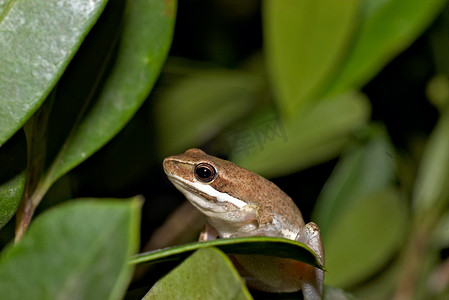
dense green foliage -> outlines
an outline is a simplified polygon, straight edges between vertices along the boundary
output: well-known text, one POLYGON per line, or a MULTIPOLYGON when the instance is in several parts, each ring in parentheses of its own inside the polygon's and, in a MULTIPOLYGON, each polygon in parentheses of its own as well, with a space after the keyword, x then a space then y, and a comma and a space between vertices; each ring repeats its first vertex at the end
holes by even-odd
POLYGON ((165 0, 25 1, 0 2, 0 229, 2 252, 0 263, 0 294, 11 299, 121 299, 156 299, 191 295, 227 299, 247 299, 267 296, 247 289, 225 253, 254 253, 286 257, 317 265, 314 254, 300 243, 260 238, 187 244, 136 256, 140 235, 144 252, 194 240, 202 223, 198 214, 180 203, 181 198, 162 175, 161 162, 164 157, 196 146, 225 157, 250 170, 273 179, 294 198, 305 217, 320 225, 326 252, 326 298, 353 299, 339 287, 362 299, 443 299, 449 295, 448 269, 449 177, 449 10, 447 0, 385 0, 264 0, 178 3, 165 0), (195 252, 176 267, 161 261, 182 259, 195 252), (138 265, 131 286, 132 264, 138 265), (307 196, 299 191, 309 190, 315 189, 307 196), (174 35, 175 20, 180 25, 174 35))

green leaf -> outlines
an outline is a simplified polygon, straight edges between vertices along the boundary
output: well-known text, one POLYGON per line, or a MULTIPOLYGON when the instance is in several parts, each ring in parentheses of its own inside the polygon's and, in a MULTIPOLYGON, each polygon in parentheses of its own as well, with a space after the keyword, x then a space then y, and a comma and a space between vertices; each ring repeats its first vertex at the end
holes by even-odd
POLYGON ((401 244, 405 235, 408 214, 406 205, 395 189, 395 169, 394 150, 388 139, 385 129, 379 126, 370 126, 366 131, 360 143, 352 147, 343 156, 319 196, 312 219, 320 226, 322 238, 326 253, 326 265, 330 271, 326 278, 326 284, 342 287, 354 286, 379 270, 392 256, 401 244))
POLYGON ((19 205, 22 195, 24 189, 25 179, 25 170, 11 178, 7 181, 0 184, 0 229, 13 217, 19 205))
POLYGON ((239 238, 219 239, 211 241, 190 243, 183 245, 171 247, 163 249, 140 254, 134 257, 130 262, 134 264, 147 262, 154 263, 170 260, 176 260, 184 258, 194 250, 210 247, 216 247, 228 254, 257 254, 297 260, 325 270, 318 260, 315 254, 310 248, 303 244, 289 239, 268 237, 248 237, 246 238, 239 238))
POLYGON ((425 148, 415 183, 413 193, 413 208, 419 216, 425 216, 432 212, 441 212, 441 209, 449 202, 449 142, 449 108, 442 112, 438 122, 425 148))
POLYGON ((261 85, 261 80, 253 75, 244 72, 227 70, 214 69, 198 72, 194 72, 181 79, 175 85, 170 85, 156 94, 158 102, 155 111, 155 115, 158 133, 158 145, 160 145, 160 152, 162 156, 181 152, 196 145, 203 144, 208 141, 215 135, 226 127, 245 116, 254 108, 258 94, 257 93, 261 85))
POLYGON ((430 0, 426 1, 416 0, 388 0, 384 1, 374 0, 365 0, 366 4, 361 22, 358 26, 358 37, 355 38, 353 49, 348 54, 348 58, 334 84, 332 89, 332 93, 340 93, 347 89, 352 89, 361 87, 378 72, 395 56, 410 45, 434 19, 443 6, 448 1, 442 0, 430 0))
POLYGON ((229 258, 222 252, 215 248, 204 248, 198 250, 181 264, 156 283, 146 295, 143 299, 147 300, 152 299, 248 299, 252 298, 243 281, 240 277, 229 258))
POLYGON ((330 270, 325 279, 326 284, 341 287, 354 286, 372 276, 391 260, 395 252, 404 241, 407 223, 407 208, 398 193, 392 189, 386 189, 360 199, 345 210, 326 232, 323 237, 326 253, 326 267, 330 270))
POLYGON ((81 163, 106 143, 120 131, 134 114, 148 95, 158 75, 167 55, 171 42, 175 17, 174 12, 175 1, 153 0, 149 1, 137 0, 127 2, 128 17, 125 22, 121 41, 115 63, 98 97, 81 121, 73 130, 48 173, 43 186, 47 187, 60 177, 77 165, 81 163))
POLYGON ((0 103, 2 108, 0 112, 0 146, 6 141, 20 128, 42 103, 56 83, 83 40, 101 13, 107 1, 103 0, 91 0, 67 1, 51 0, 45 1, 31 0, 29 1, 9 1, 7 6, 0 6, 0 62, 0 103))
POLYGON ((121 299, 126 289, 132 274, 132 267, 128 264, 129 257, 138 249, 138 236, 140 208, 140 200, 134 197, 131 201, 122 200, 118 201, 113 199, 98 201, 88 199, 73 201, 52 209, 48 210, 36 219, 23 239, 16 245, 6 249, 0 259, 0 291, 2 298, 9 299, 121 299))
POLYGON ((361 200, 365 196, 379 191, 392 185, 395 179, 395 171, 394 150, 388 139, 385 129, 379 126, 371 126, 366 133, 367 136, 363 142, 352 147, 344 154, 320 194, 315 207, 313 218, 319 225, 323 236, 328 235, 328 230, 332 228, 339 219, 341 219, 341 214, 354 203, 361 200))
POLYGON ((267 177, 273 177, 285 175, 327 160, 337 155, 348 141, 353 131, 365 125, 370 109, 369 103, 362 94, 354 93, 348 93, 331 99, 324 99, 312 107, 304 114, 296 118, 282 122, 280 119, 272 119, 260 124, 255 124, 247 129, 247 133, 242 138, 240 142, 245 151, 237 147, 232 148, 231 160, 237 164, 254 172, 267 177))
POLYGON ((438 221, 432 234, 432 241, 434 245, 436 245, 437 249, 441 249, 448 248, 449 246, 449 212, 445 212, 442 216, 438 221))
POLYGON ((265 0, 263 13, 265 49, 269 71, 281 112, 289 117, 301 111, 323 91, 323 87, 339 65, 354 32, 357 28, 357 19, 361 0, 343 0, 339 1, 317 0, 285 0, 281 1, 275 0, 265 0))
POLYGON ((43 185, 46 189, 61 176, 86 159, 118 133, 134 114, 148 95, 158 76, 165 60, 171 43, 175 17, 175 1, 153 0, 136 0, 127 2, 127 10, 128 16, 125 21, 122 35, 115 62, 97 98, 81 120, 72 131, 50 169, 43 185))
POLYGON ((27 162, 26 153, 26 142, 23 134, 17 134, 2 146, 0 148, 0 227, 1 228, 10 220, 15 213, 22 197, 25 181, 25 171, 27 162))

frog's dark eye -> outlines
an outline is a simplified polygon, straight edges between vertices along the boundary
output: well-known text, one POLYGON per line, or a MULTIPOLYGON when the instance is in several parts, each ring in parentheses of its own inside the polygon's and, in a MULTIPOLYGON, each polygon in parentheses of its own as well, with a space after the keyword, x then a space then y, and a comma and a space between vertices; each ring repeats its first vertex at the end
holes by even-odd
POLYGON ((212 182, 215 178, 217 173, 214 167, 211 165, 207 163, 200 163, 195 167, 195 171, 194 171, 196 179, 202 182, 207 183, 212 182))

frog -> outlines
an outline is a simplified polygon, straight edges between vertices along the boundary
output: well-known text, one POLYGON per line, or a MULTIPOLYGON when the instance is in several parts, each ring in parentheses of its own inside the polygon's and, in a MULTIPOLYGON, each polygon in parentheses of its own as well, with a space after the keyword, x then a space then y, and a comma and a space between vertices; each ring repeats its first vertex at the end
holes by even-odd
MULTIPOLYGON (((301 242, 310 248, 315 254, 321 265, 325 265, 324 249, 318 225, 312 222, 305 224, 301 213, 293 200, 274 183, 263 177, 231 162, 208 154, 197 148, 187 150, 181 154, 170 156, 164 159, 163 168, 168 178, 173 184, 187 199, 192 205, 204 215, 206 222, 204 231, 199 235, 199 241, 207 241, 219 238, 232 238, 256 236, 278 237, 301 242)), ((249 287, 258 290, 275 293, 287 293, 301 291, 306 300, 322 299, 324 275, 324 270, 308 264, 291 259, 272 257, 261 255, 232 255, 232 260, 249 287)))

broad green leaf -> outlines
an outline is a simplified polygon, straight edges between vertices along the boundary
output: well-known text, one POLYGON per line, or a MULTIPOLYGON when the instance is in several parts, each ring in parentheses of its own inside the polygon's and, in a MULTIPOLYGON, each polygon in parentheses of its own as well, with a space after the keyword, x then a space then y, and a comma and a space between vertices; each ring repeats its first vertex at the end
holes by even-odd
POLYGON ((244 283, 228 257, 222 252, 215 248, 204 248, 198 250, 181 264, 164 277, 157 282, 145 296, 143 299, 147 300, 152 299, 245 299, 252 299, 252 298, 244 283))
POLYGON ((248 114, 255 106, 258 95, 257 93, 261 85, 261 80, 253 75, 244 72, 218 69, 190 73, 175 84, 164 88, 156 96, 158 101, 155 111, 155 115, 158 133, 158 142, 162 156, 180 152, 199 144, 203 144, 211 139, 215 135, 226 127, 248 114))
POLYGON ((449 137, 449 109, 445 109, 440 116, 440 118, 426 146, 418 172, 413 191, 413 208, 419 216, 424 216, 432 212, 439 212, 449 201, 449 137))
POLYGON ((410 45, 434 19, 443 6, 448 1, 442 0, 430 0, 426 1, 416 0, 387 0, 383 1, 375 0, 366 0, 365 3, 364 13, 361 19, 361 24, 357 25, 358 29, 358 35, 355 39, 353 48, 348 54, 348 58, 336 80, 331 90, 334 93, 340 93, 347 89, 352 89, 361 87, 388 63, 391 59, 410 45))
POLYGON ((123 31, 114 64, 101 90, 89 109, 72 131, 50 169, 43 185, 46 189, 61 176, 86 159, 106 143, 119 132, 134 114, 148 95, 158 76, 167 55, 171 43, 174 24, 176 2, 160 0, 136 0, 127 2, 127 11, 128 15, 124 23, 123 31))
POLYGON ((83 40, 101 13, 107 1, 103 0, 87 0, 67 1, 51 0, 45 1, 31 0, 27 1, 17 0, 3 3, 0 7, 0 57, 0 145, 10 138, 27 120, 37 109, 42 103, 56 83, 83 40))
POLYGON ((334 74, 335 68, 339 66, 354 32, 357 28, 357 21, 361 0, 343 0, 339 1, 319 0, 285 0, 281 1, 275 0, 265 0, 263 14, 265 48, 269 72, 281 112, 285 115, 290 116, 296 114, 302 110, 322 92, 323 87, 334 74))
POLYGON ((362 284, 358 285, 351 290, 354 295, 359 299, 367 300, 392 299, 398 284, 399 275, 401 270, 403 270, 404 266, 399 258, 395 260, 391 260, 389 264, 380 272, 373 278, 362 284))
POLYGON ((342 213, 354 203, 369 195, 392 185, 395 179, 395 173, 394 150, 388 139, 386 131, 379 126, 372 126, 368 130, 364 141, 357 145, 350 148, 342 157, 323 189, 318 199, 315 207, 313 219, 319 224, 323 236, 328 235, 329 231, 340 218, 342 213))
POLYGON ((233 147, 231 158, 235 163, 252 171, 267 177, 273 177, 285 175, 327 160, 337 155, 348 141, 353 131, 363 126, 368 118, 370 107, 368 102, 362 94, 354 93, 349 93, 330 99, 324 99, 312 107, 304 114, 296 118, 282 122, 280 118, 267 120, 265 123, 255 124, 249 128, 247 134, 243 136, 241 140, 235 143, 242 143, 241 147, 233 147))
POLYGON ((327 284, 343 287, 354 286, 380 269, 392 256, 403 240, 407 223, 407 209, 403 200, 395 189, 395 171, 394 150, 388 139, 385 129, 379 126, 370 126, 361 138, 361 143, 350 148, 343 156, 319 196, 312 219, 320 226, 322 238, 326 253, 326 265, 331 271, 326 277, 327 284))
POLYGON ((26 142, 23 134, 18 133, 0 148, 0 228, 2 228, 12 217, 15 213, 22 197, 25 181, 25 171, 27 163, 26 152, 26 142))
POLYGON ((132 274, 132 267, 128 264, 129 257, 138 249, 138 238, 140 206, 140 200, 135 198, 131 200, 111 200, 79 199, 49 210, 44 213, 36 219, 25 236, 20 243, 5 250, 0 259, 0 293, 4 299, 121 299, 126 289, 132 274))
POLYGON ((326 252, 326 267, 330 270, 325 279, 326 284, 341 287, 354 286, 372 276, 386 264, 393 256, 398 247, 403 244, 407 222, 407 208, 398 193, 392 189, 388 189, 366 196, 354 203, 341 214, 339 219, 334 221, 331 227, 327 228, 326 234, 323 238, 326 252))
POLYGON ((322 269, 326 269, 319 262, 315 254, 310 248, 303 244, 296 241, 281 238, 265 237, 249 237, 245 238, 219 239, 211 241, 191 243, 167 248, 140 254, 134 257, 130 262, 134 264, 141 263, 155 263, 170 260, 176 260, 184 258, 194 250, 210 247, 216 247, 228 254, 249 254, 247 255, 257 254, 297 260, 314 266, 322 269))

